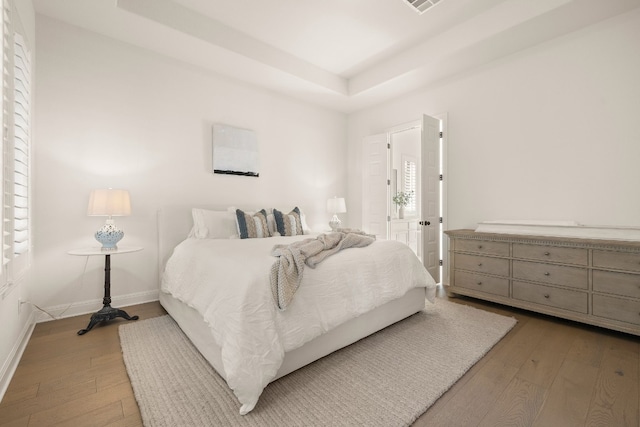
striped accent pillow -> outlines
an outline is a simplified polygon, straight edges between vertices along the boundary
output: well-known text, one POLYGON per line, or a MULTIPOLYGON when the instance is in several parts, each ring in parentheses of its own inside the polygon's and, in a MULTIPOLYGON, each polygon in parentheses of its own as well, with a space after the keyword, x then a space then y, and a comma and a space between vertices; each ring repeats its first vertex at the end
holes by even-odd
POLYGON ((267 212, 263 209, 253 214, 246 213, 239 209, 236 209, 236 215, 238 230, 241 239, 252 238, 264 238, 272 236, 269 230, 267 220, 267 212))
POLYGON ((282 236, 291 236, 300 235, 304 234, 302 226, 301 216, 299 208, 295 207, 290 213, 286 214, 282 213, 276 209, 273 209, 276 225, 277 232, 282 236))

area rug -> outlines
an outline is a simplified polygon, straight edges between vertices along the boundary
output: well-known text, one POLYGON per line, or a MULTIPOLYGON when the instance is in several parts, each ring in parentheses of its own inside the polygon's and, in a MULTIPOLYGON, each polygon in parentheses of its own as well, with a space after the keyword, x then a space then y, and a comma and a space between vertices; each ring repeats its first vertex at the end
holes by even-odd
POLYGON ((173 426, 409 426, 501 339, 516 323, 515 319, 439 299, 435 304, 428 304, 423 311, 321 359, 270 384, 263 393, 255 409, 245 416, 239 415, 239 403, 224 381, 200 354, 169 315, 121 325, 119 330, 125 365, 146 427, 173 426))

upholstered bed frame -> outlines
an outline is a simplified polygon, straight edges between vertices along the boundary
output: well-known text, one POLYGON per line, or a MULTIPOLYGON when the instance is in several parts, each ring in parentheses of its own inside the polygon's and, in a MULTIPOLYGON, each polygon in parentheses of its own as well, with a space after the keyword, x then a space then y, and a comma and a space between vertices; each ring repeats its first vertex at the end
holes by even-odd
MULTIPOLYGON (((425 288, 415 288, 406 293, 403 297, 389 302, 371 311, 349 321, 298 348, 287 353, 275 379, 279 378, 316 360, 424 309, 426 293, 425 288)), ((209 327, 198 312, 160 290, 160 302, 197 348, 222 377, 226 379, 221 359, 220 348, 215 344, 209 327)), ((193 224, 191 211, 193 207, 215 210, 226 210, 226 207, 201 205, 167 206, 158 212, 158 235, 159 277, 162 278, 164 266, 176 245, 186 238, 193 224)))

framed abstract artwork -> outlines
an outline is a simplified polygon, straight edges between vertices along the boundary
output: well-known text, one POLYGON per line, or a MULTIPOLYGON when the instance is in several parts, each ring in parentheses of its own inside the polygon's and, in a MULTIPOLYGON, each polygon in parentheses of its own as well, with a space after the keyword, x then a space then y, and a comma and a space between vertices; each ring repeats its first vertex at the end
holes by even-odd
POLYGON ((213 172, 217 174, 225 174, 256 177, 259 177, 259 151, 258 142, 254 131, 221 124, 213 124, 213 172))

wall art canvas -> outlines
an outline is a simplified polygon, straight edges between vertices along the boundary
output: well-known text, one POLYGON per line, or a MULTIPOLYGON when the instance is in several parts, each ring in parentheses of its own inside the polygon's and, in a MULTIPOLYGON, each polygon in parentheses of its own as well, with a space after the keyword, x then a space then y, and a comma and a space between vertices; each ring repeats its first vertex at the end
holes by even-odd
POLYGON ((259 151, 258 142, 254 131, 221 124, 213 124, 213 172, 219 174, 226 174, 246 176, 259 177, 259 151))

